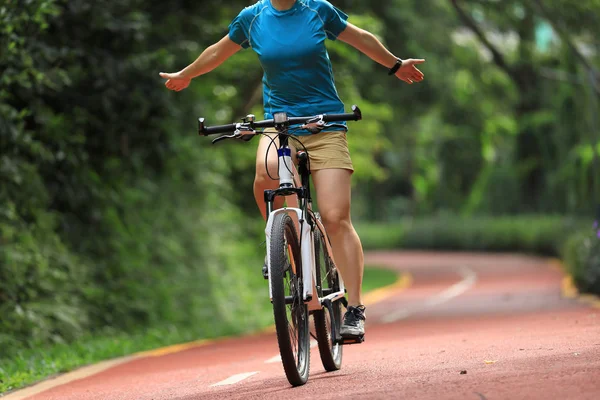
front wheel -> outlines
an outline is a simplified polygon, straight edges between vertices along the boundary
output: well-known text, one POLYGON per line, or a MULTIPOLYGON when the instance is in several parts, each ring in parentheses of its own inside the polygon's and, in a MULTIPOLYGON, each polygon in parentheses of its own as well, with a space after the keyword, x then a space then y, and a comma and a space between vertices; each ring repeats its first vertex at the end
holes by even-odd
POLYGON ((288 214, 276 214, 274 219, 271 231, 270 244, 270 281, 272 293, 272 302, 278 343, 285 373, 288 380, 294 387, 305 384, 308 378, 310 363, 309 316, 307 305, 303 302, 302 284, 301 255, 295 225, 288 214))
MULTIPOLYGON (((313 316, 319 351, 322 363, 326 371, 335 371, 341 369, 343 348, 340 344, 336 342, 333 332, 339 332, 342 316, 342 308, 341 299, 331 303, 331 307, 324 307, 320 310, 313 312, 313 316)), ((314 237, 317 285, 320 297, 324 297, 324 294, 333 293, 340 290, 339 277, 337 269, 334 265, 330 257, 322 234, 319 229, 315 229, 314 237)))

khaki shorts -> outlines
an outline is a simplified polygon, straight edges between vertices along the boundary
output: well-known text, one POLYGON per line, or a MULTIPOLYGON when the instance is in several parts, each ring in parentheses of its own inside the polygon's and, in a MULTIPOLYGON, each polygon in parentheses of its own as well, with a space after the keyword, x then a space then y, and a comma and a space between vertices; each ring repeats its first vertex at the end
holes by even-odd
MULTIPOLYGON (((293 136, 302 143, 308 152, 310 163, 310 169, 313 171, 324 169, 345 169, 354 171, 348 147, 346 132, 342 131, 321 132, 321 133, 303 136, 293 136)), ((293 139, 289 141, 289 146, 298 151, 304 148, 293 139)), ((271 133, 271 130, 266 131, 271 133)))

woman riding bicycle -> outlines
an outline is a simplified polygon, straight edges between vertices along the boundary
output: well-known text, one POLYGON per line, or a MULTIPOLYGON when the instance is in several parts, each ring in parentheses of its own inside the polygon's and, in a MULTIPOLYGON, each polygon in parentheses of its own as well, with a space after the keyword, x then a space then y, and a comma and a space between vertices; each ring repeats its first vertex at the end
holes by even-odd
MULTIPOLYGON (((348 16, 325 0, 261 0, 242 10, 229 27, 229 33, 217 43, 209 47, 190 65, 177 73, 161 73, 167 88, 177 91, 185 89, 193 78, 208 73, 241 49, 251 47, 257 54, 264 70, 263 83, 263 98, 265 118, 273 118, 273 113, 284 112, 290 117, 330 113, 344 113, 344 106, 336 90, 330 61, 325 45, 325 39, 340 40, 354 47, 375 61, 390 69, 390 74, 410 84, 423 81, 423 74, 415 66, 425 61, 421 59, 400 59, 387 50, 374 35, 347 22, 348 16)), ((349 154, 345 130, 335 129, 316 134, 297 137, 307 149, 320 213, 331 242, 335 260, 344 280, 348 293, 348 307, 340 331, 342 337, 362 337, 364 333, 365 309, 362 301, 361 290, 364 265, 361 242, 352 224, 350 215, 352 162, 349 154)), ((268 176, 277 176, 277 153, 269 154, 266 166, 265 157, 272 139, 262 136, 257 151, 254 191, 255 199, 265 219, 263 191, 277 187, 277 182, 268 176)), ((279 198, 278 208, 282 206, 283 199, 279 198)))

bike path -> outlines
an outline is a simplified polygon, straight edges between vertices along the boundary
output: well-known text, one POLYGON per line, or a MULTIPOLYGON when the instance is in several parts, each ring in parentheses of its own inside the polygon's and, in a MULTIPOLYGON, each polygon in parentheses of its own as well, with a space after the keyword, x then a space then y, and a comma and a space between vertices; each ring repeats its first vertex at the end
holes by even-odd
POLYGON ((452 253, 387 252, 367 254, 367 263, 409 273, 412 280, 410 287, 381 294, 378 303, 368 307, 366 343, 345 347, 342 370, 331 373, 323 372, 317 349, 313 348, 311 356, 311 374, 307 384, 297 388, 290 387, 277 356, 277 344, 273 333, 220 340, 132 359, 90 376, 67 383, 28 397, 35 400, 68 399, 173 399, 184 400, 207 399, 279 399, 285 397, 304 399, 600 399, 600 310, 563 296, 561 292, 562 273, 552 260, 526 256, 452 253))

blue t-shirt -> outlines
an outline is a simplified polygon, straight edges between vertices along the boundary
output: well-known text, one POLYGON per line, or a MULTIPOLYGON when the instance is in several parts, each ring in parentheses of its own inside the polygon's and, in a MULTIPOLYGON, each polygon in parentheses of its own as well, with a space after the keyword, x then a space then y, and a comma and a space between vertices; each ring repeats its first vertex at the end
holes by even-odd
POLYGON ((335 40, 339 34, 345 30, 348 16, 325 0, 297 0, 290 10, 280 11, 273 7, 270 0, 259 0, 257 3, 242 10, 229 26, 229 38, 244 48, 250 47, 257 53, 264 71, 263 82, 263 95, 265 118, 272 118, 275 112, 285 112, 290 116, 308 116, 320 114, 344 113, 344 106, 336 90, 331 63, 325 45, 325 39, 335 40))

